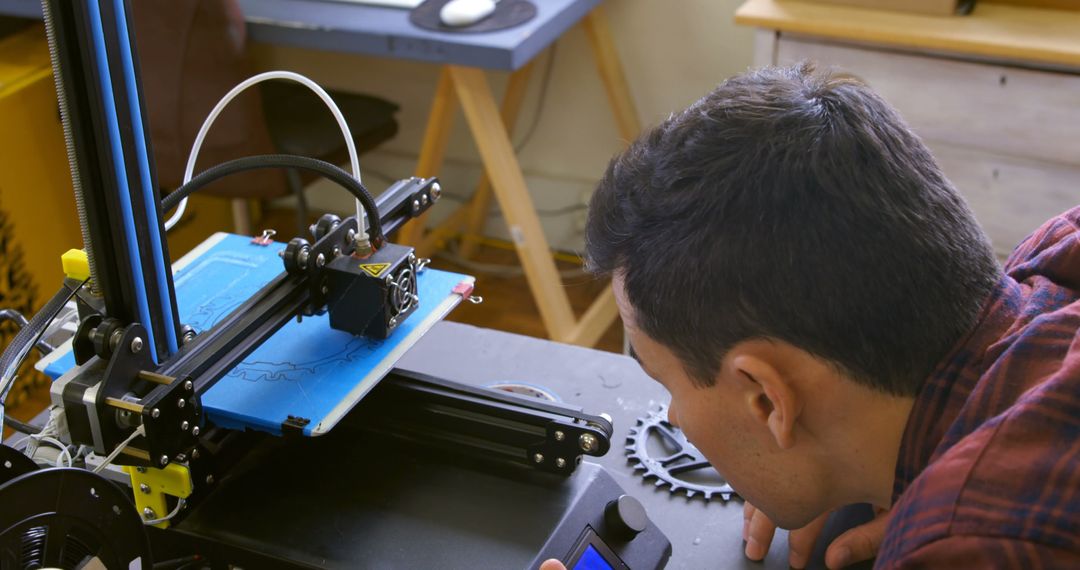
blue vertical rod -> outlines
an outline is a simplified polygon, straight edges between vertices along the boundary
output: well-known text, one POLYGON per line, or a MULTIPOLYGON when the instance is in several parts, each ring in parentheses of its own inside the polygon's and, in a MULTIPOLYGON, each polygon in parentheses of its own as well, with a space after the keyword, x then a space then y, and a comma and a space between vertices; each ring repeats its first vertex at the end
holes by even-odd
MULTIPOLYGON (((151 254, 154 267, 169 355, 176 353, 178 349, 176 330, 177 317, 172 312, 173 303, 169 296, 166 261, 164 257, 160 231, 159 204, 154 191, 154 184, 150 172, 145 133, 140 106, 140 100, 131 48, 132 38, 128 31, 125 0, 114 0, 114 9, 117 21, 120 52, 134 135, 134 143, 142 188, 141 193, 148 223, 151 254)), ((149 329, 150 323, 144 325, 149 329)))
POLYGON ((109 68, 107 58, 100 7, 96 0, 87 1, 91 27, 91 33, 94 50, 93 54, 101 84, 102 104, 105 116, 108 137, 111 149, 118 190, 128 263, 132 269, 133 287, 137 313, 146 331, 153 360, 157 363, 156 345, 153 334, 139 251, 135 240, 136 234, 132 206, 125 168, 124 156, 109 68))

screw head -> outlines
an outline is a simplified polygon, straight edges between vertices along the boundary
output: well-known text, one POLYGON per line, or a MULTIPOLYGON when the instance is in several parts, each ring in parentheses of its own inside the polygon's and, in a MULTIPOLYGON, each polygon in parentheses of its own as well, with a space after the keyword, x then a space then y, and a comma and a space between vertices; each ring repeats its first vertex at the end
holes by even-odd
POLYGON ((190 425, 188 421, 182 421, 180 426, 182 431, 186 431, 189 429, 190 425))
POLYGON ((154 407, 151 411, 151 417, 155 419, 159 417, 160 415, 160 409, 154 407))
POLYGON ((177 407, 180 408, 184 408, 186 404, 186 400, 182 398, 177 400, 177 407))
POLYGON ((433 202, 438 200, 441 196, 441 185, 437 182, 432 185, 430 192, 431 196, 433 202))
POLYGON ((139 337, 137 337, 132 340, 130 347, 132 353, 137 353, 141 351, 144 345, 143 340, 139 337))
POLYGON ((208 485, 209 485, 214 483, 214 479, 213 475, 207 475, 205 480, 208 485))
POLYGON ((194 448, 191 452, 191 458, 194 459, 199 459, 201 454, 198 448, 194 448))
POLYGON ((427 195, 421 195, 420 201, 422 206, 427 206, 428 204, 429 199, 427 195))
POLYGON ((145 507, 143 510, 144 517, 149 520, 155 519, 156 515, 155 511, 149 507, 145 507))
POLYGON ((159 460, 159 465, 164 466, 168 465, 169 461, 169 457, 166 455, 162 455, 159 460))
POLYGON ((598 447, 598 440, 592 433, 583 433, 579 438, 579 445, 582 450, 586 452, 590 452, 595 451, 598 447))
POLYGON ((357 233, 354 229, 349 229, 346 234, 345 240, 347 244, 352 244, 356 241, 357 233))
POLYGON ((421 206, 419 200, 414 200, 412 204, 412 209, 414 214, 419 212, 421 206))
POLYGON ((144 483, 140 483, 139 487, 141 492, 145 494, 150 494, 151 491, 150 486, 144 483))
POLYGON ((534 454, 533 459, 535 463, 541 463, 544 461, 544 457, 541 453, 538 453, 534 454))
POLYGON ((565 438, 565 433, 562 431, 555 431, 554 436, 556 441, 563 441, 565 438))
POLYGON ((184 382, 184 389, 187 391, 192 391, 193 389, 193 382, 190 380, 188 380, 184 382))
POLYGON ((556 459, 555 463, 558 468, 562 468, 566 466, 566 461, 565 459, 560 457, 556 459))
POLYGON ((316 262, 317 267, 321 267, 320 268, 325 266, 326 259, 324 254, 321 253, 317 255, 316 262))
POLYGON ((200 430, 199 426, 193 426, 191 430, 193 436, 197 436, 200 434, 200 430))

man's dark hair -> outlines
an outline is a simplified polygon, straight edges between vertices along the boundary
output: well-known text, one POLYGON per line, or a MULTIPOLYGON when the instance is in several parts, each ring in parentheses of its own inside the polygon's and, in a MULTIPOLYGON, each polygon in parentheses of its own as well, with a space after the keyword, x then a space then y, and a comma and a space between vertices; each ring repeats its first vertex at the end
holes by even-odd
POLYGON ((591 201, 586 232, 587 259, 592 269, 602 275, 620 271, 640 329, 675 352, 697 384, 712 385, 725 351, 742 340, 781 339, 830 362, 858 382, 894 395, 914 396, 937 363, 972 325, 1000 274, 992 248, 962 197, 944 176, 927 148, 890 106, 858 80, 815 72, 808 63, 788 68, 764 68, 731 78, 693 105, 654 128, 612 160, 591 201))

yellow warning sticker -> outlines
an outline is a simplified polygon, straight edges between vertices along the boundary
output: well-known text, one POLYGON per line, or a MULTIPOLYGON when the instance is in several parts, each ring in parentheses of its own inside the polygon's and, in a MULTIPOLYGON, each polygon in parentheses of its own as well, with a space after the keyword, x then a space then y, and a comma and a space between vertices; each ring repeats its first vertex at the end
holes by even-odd
POLYGON ((374 263, 370 264, 362 264, 358 267, 373 277, 377 278, 389 268, 391 264, 389 263, 374 263))

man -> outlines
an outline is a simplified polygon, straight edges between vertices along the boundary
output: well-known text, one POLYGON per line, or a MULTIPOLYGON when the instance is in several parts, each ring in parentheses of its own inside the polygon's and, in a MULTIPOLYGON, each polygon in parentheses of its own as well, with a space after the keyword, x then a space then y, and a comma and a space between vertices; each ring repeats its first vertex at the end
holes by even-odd
POLYGON ((869 503, 892 511, 830 545, 825 562, 836 568, 877 554, 876 567, 1080 567, 1080 348, 1073 345, 1080 322, 1080 211, 1071 211, 1047 223, 1019 246, 1002 270, 963 199, 943 175, 927 148, 884 101, 861 83, 802 67, 761 69, 728 80, 695 104, 648 132, 611 163, 592 200, 586 236, 588 259, 596 273, 609 275, 633 351, 645 371, 671 392, 671 417, 746 501, 746 556, 761 560, 777 527, 792 529, 790 565, 803 568, 827 513, 850 503, 869 503))

